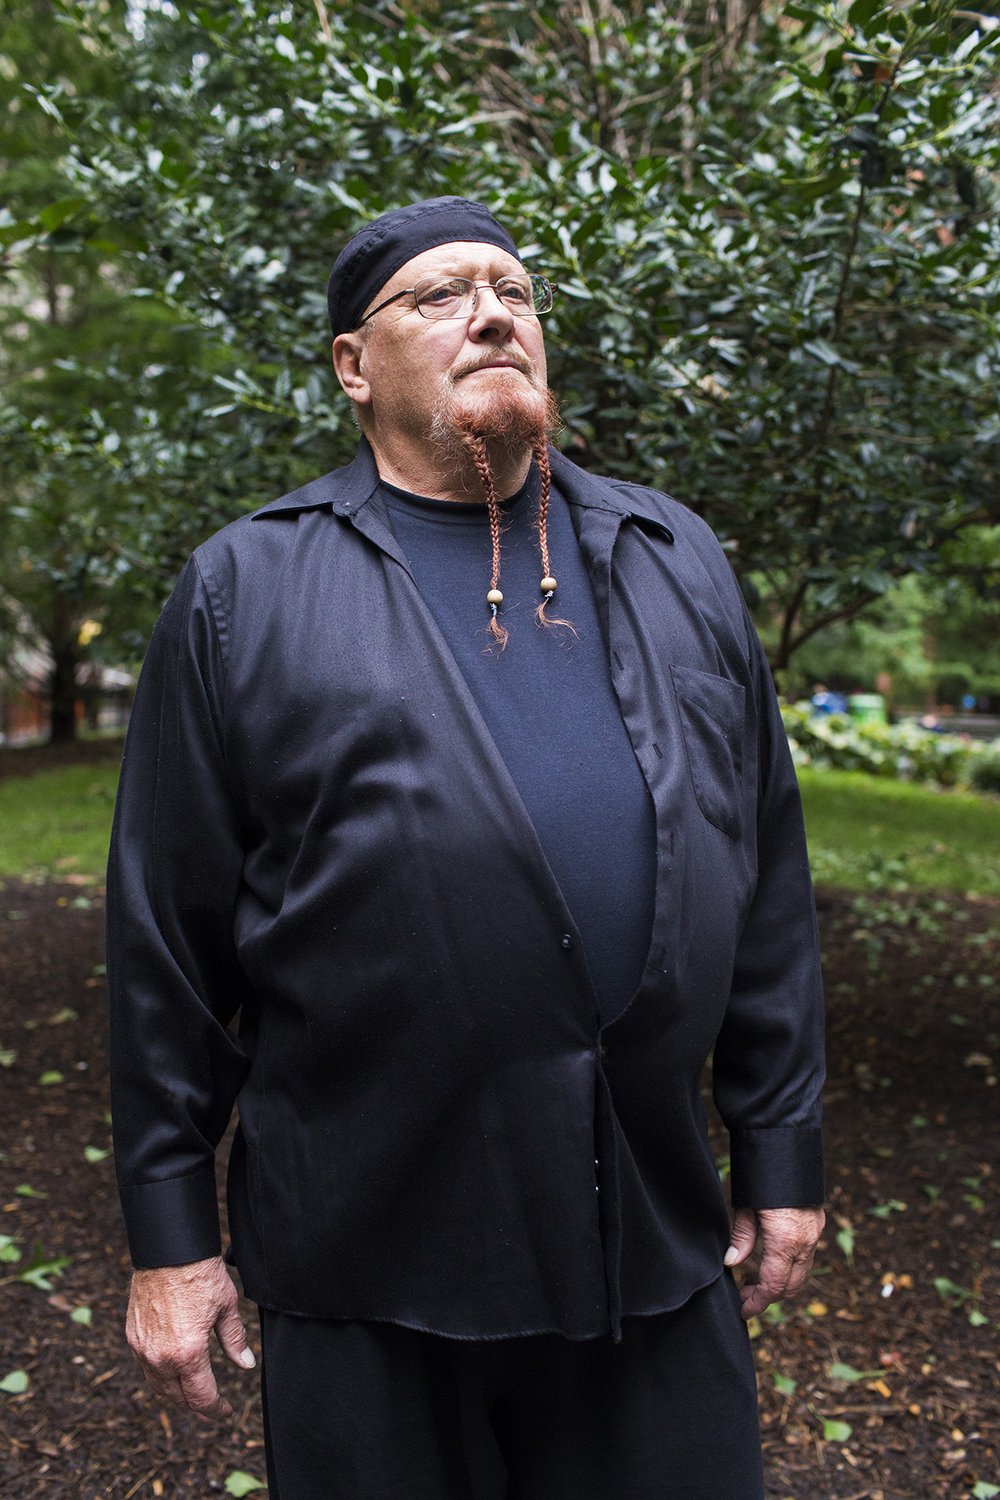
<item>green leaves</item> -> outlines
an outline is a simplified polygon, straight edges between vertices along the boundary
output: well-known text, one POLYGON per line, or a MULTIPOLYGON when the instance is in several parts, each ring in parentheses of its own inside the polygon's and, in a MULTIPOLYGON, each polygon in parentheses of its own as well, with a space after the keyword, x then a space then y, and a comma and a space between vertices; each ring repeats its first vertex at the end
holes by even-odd
POLYGON ((838 1220, 840 1226, 835 1236, 835 1242, 848 1265, 854 1265, 854 1252, 856 1240, 855 1232, 850 1222, 846 1220, 838 1220))
MULTIPOLYGON (((156 606, 190 546, 236 514, 348 458, 356 433, 329 369, 322 291, 332 258, 361 221, 398 202, 455 191, 490 202, 565 291, 546 328, 552 382, 563 403, 566 448, 588 467, 671 490, 719 529, 741 574, 752 578, 779 668, 818 633, 870 606, 896 577, 944 567, 943 539, 996 516, 995 353, 1000 302, 1000 229, 993 205, 999 157, 990 55, 997 32, 942 5, 800 4, 754 11, 754 31, 724 51, 701 10, 626 2, 614 27, 575 2, 543 13, 509 5, 461 9, 328 7, 323 27, 309 4, 276 14, 260 0, 236 7, 147 7, 141 38, 107 18, 98 51, 71 45, 17 58, 8 97, 30 90, 33 148, 46 188, 15 191, 0 237, 14 247, 31 308, 44 306, 42 240, 58 271, 64 305, 4 349, 12 402, 0 425, 13 476, 0 583, 36 623, 47 619, 54 593, 107 630, 90 654, 126 643, 137 652, 156 606)), ((23 307, 0 324, 24 326, 23 307)))
POLYGON ((947 1277, 936 1277, 933 1283, 935 1290, 942 1301, 953 1309, 965 1307, 968 1321, 971 1326, 975 1328, 989 1326, 989 1319, 981 1310, 978 1304, 979 1298, 976 1291, 957 1284, 947 1277))
POLYGON ((30 1382, 28 1374, 22 1370, 15 1370, 0 1379, 0 1392, 15 1395, 23 1394, 28 1389, 30 1382))
MULTIPOLYGON (((48 1292, 53 1290, 52 1278, 60 1276, 71 1263, 71 1257, 46 1258, 39 1242, 35 1242, 29 1263, 14 1273, 0 1278, 0 1285, 15 1282, 20 1282, 48 1292)), ((23 1254, 12 1236, 0 1235, 0 1264, 20 1265, 23 1254)))
POLYGON ((66 1268, 71 1264, 72 1258, 67 1256, 46 1259, 39 1244, 36 1244, 30 1264, 18 1273, 14 1279, 43 1291, 53 1291, 53 1277, 61 1276, 66 1268))
POLYGON ((833 1380, 850 1384, 881 1378, 883 1371, 879 1370, 862 1371, 844 1363, 834 1362, 827 1367, 828 1376, 833 1380))
POLYGON ((224 1486, 225 1493, 234 1496, 245 1496, 254 1491, 265 1489, 264 1483, 248 1473, 241 1471, 235 1471, 227 1477, 224 1486))

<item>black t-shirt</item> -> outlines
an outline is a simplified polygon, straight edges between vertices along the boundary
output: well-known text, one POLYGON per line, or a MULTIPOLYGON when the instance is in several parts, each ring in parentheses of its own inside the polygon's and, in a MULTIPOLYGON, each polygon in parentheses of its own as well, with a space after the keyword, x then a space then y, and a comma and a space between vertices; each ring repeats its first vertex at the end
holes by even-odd
MULTIPOLYGON (((622 1012, 637 987, 648 955, 654 896, 656 848, 653 804, 624 725, 612 682, 598 615, 567 504, 553 487, 548 518, 550 564, 559 586, 546 612, 572 621, 576 635, 562 627, 540 627, 535 619, 542 573, 536 525, 538 476, 533 468, 524 488, 502 503, 501 618, 510 635, 506 650, 500 651, 488 629, 491 546, 486 504, 430 500, 381 483, 393 530, 421 593, 454 656, 519 793, 578 928, 604 1021, 622 1012)), ((491 894, 502 911, 503 890, 491 894)))

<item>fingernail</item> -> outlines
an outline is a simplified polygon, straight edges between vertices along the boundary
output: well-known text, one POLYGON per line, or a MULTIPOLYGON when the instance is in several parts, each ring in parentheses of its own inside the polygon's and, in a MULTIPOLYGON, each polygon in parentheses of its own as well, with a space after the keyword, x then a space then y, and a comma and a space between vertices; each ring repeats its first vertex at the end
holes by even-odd
POLYGON ((727 1250, 724 1257, 724 1265, 730 1266, 736 1263, 739 1257, 739 1250, 734 1246, 730 1246, 727 1250))
POLYGON ((255 1367, 257 1362, 253 1351, 248 1347, 241 1352, 239 1358, 239 1362, 241 1366, 247 1369, 251 1369, 255 1367))

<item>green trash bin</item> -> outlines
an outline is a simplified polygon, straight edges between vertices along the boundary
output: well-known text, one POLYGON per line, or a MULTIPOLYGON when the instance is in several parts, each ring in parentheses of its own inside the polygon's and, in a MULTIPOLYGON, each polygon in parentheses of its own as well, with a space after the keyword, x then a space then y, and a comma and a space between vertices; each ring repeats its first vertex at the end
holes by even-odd
POLYGON ((887 724, 887 717, 885 699, 881 694, 875 693, 853 694, 848 699, 848 715, 858 723, 870 723, 887 724))

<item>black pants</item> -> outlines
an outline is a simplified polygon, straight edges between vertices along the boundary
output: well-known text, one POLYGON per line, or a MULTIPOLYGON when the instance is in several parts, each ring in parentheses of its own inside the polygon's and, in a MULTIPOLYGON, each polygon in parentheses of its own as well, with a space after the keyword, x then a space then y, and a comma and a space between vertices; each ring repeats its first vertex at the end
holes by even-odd
POLYGON ((385 1323, 314 1321, 261 1309, 264 1411, 270 1500, 761 1500, 763 1492, 754 1371, 734 1285, 728 1273, 675 1312, 626 1320, 620 1346, 605 1338, 577 1343, 552 1334, 466 1343, 385 1323))

